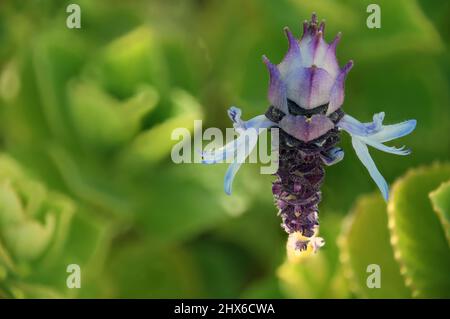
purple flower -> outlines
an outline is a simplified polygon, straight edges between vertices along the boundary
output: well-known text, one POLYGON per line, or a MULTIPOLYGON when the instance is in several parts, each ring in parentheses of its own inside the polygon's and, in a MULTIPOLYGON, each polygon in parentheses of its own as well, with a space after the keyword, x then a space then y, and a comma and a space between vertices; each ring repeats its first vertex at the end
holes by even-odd
POLYGON ((343 159, 344 151, 336 145, 340 142, 340 131, 344 130, 351 135, 353 147, 357 155, 379 188, 384 198, 388 201, 388 185, 376 167, 368 151, 368 145, 382 151, 398 155, 407 155, 411 152, 407 149, 387 146, 384 143, 406 135, 412 132, 416 125, 415 119, 392 125, 383 125, 384 113, 374 114, 372 122, 363 123, 344 113, 341 107, 344 101, 344 88, 346 77, 353 65, 351 60, 341 69, 336 58, 336 47, 341 37, 340 32, 329 45, 324 39, 325 22, 318 23, 317 16, 313 14, 310 22, 305 21, 303 25, 303 35, 299 40, 295 38, 288 28, 284 28, 290 47, 283 60, 277 65, 271 63, 267 57, 263 56, 263 61, 267 67, 270 76, 268 98, 271 104, 266 113, 247 121, 241 120, 241 111, 234 107, 228 112, 236 130, 242 135, 222 148, 203 154, 204 163, 214 163, 237 155, 242 160, 235 160, 230 166, 225 177, 225 191, 230 194, 233 179, 242 162, 255 146, 258 138, 244 138, 246 130, 274 127, 279 127, 279 166, 272 189, 275 202, 282 220, 282 226, 289 235, 288 246, 298 252, 307 251, 315 251, 324 244, 323 238, 318 237, 318 205, 321 200, 321 187, 325 174, 325 167, 335 164, 343 159))

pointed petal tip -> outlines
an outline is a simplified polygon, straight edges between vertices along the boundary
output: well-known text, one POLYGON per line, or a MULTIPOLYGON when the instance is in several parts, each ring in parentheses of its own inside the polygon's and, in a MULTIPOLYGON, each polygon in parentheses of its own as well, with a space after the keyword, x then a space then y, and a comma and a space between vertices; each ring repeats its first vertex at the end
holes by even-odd
POLYGON ((301 39, 302 39, 307 35, 308 31, 308 20, 304 20, 302 24, 303 27, 301 39))
POLYGON ((283 29, 284 32, 289 42, 289 43, 294 42, 296 42, 296 38, 295 37, 288 26, 285 26, 283 29))
POLYGON ((354 66, 354 62, 353 60, 349 60, 349 62, 344 66, 342 70, 344 73, 348 73, 352 68, 354 66))
POLYGON ((267 57, 266 55, 262 55, 262 60, 265 65, 270 69, 273 65, 274 66, 271 62, 267 57))
POLYGON ((336 49, 336 48, 340 41, 342 37, 342 33, 340 32, 337 33, 337 34, 330 45, 330 47, 334 49, 335 51, 336 49))
POLYGON ((325 25, 326 23, 325 19, 322 19, 322 20, 319 26, 319 31, 323 33, 324 33, 325 29, 325 25))
POLYGON ((283 28, 284 31, 288 40, 289 46, 289 51, 292 52, 298 51, 299 49, 297 40, 289 28, 287 26, 283 28))
POLYGON ((373 116, 373 122, 375 125, 377 130, 379 131, 382 127, 383 122, 385 117, 385 113, 383 110, 382 112, 376 113, 373 116))
POLYGON ((267 55, 263 55, 262 58, 263 62, 266 66, 268 70, 271 77, 276 76, 278 73, 279 72, 277 66, 270 61, 266 56, 267 55))

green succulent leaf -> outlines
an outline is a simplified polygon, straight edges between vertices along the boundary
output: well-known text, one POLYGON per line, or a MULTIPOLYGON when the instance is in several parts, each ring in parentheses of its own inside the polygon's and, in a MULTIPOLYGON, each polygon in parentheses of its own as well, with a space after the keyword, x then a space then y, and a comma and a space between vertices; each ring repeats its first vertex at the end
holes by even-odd
POLYGON ((388 207, 389 228, 391 233, 391 241, 394 251, 394 255, 400 266, 401 271, 407 285, 412 291, 414 297, 429 298, 450 298, 450 249, 445 235, 444 228, 438 216, 433 210, 428 194, 442 183, 450 178, 450 164, 436 164, 431 166, 412 170, 394 184, 391 193, 391 197, 388 207))
MULTIPOLYGON (((62 259, 71 221, 75 211, 75 205, 71 200, 61 194, 50 191, 41 183, 31 177, 29 173, 8 155, 0 154, 0 289, 5 296, 16 297, 32 297, 57 296, 57 291, 61 292, 61 284, 53 284, 54 280, 64 283, 63 278, 57 276, 46 278, 46 274, 56 275, 55 271, 51 271, 62 259)), ((65 269, 63 264, 59 269, 65 269)))
POLYGON ((394 257, 394 253, 391 247, 389 233, 387 225, 388 221, 387 216, 386 205, 382 197, 378 194, 372 195, 365 195, 359 198, 354 205, 349 217, 345 222, 339 243, 340 249, 340 259, 343 264, 344 274, 349 282, 349 286, 358 297, 365 298, 407 298, 411 297, 411 292, 405 285, 404 281, 400 273, 400 268, 394 257), (367 281, 372 272, 367 267, 372 264, 379 265, 381 288, 370 288, 367 281))
MULTIPOLYGON (((53 137, 58 138, 61 142, 70 143, 71 134, 72 132, 69 118, 68 109, 66 103, 65 87, 68 80, 75 74, 80 71, 86 56, 86 49, 85 44, 78 38, 66 29, 59 29, 42 33, 32 44, 31 53, 32 71, 34 76, 35 82, 30 84, 37 87, 37 92, 45 117, 46 123, 53 137)), ((28 104, 27 108, 33 107, 28 104)), ((27 74, 21 76, 31 76, 27 74)))
MULTIPOLYGON (((73 210, 63 210, 55 209, 53 202, 62 199, 57 195, 49 192, 39 183, 29 178, 22 171, 20 167, 9 157, 5 155, 0 155, 0 168, 4 173, 0 175, 0 238, 12 257, 19 261, 31 261, 36 259, 49 249, 51 243, 55 238, 57 222, 59 219, 71 214, 73 210)), ((69 203, 68 199, 64 200, 69 203)))
POLYGON ((172 132, 178 128, 186 129, 193 133, 194 127, 194 120, 203 120, 203 114, 201 108, 196 99, 187 92, 180 89, 174 89, 171 93, 170 97, 172 112, 169 117, 145 131, 141 132, 131 143, 123 153, 122 158, 124 165, 132 165, 153 164, 168 156, 173 145, 180 141, 171 140, 172 132))
POLYGON ((143 84, 154 84, 158 90, 165 90, 167 86, 167 77, 165 67, 165 61, 160 51, 158 38, 155 31, 148 27, 142 26, 116 39, 106 47, 104 49, 91 66, 92 69, 88 70, 88 74, 93 75, 104 88, 109 92, 120 98, 128 98, 136 93, 136 88, 143 84))
POLYGON ((79 135, 84 143, 99 148, 107 149, 118 146, 131 139, 135 133, 139 130, 142 118, 156 106, 158 96, 155 90, 149 86, 142 87, 141 90, 129 99, 124 101, 120 101, 107 93, 94 83, 88 83, 78 82, 69 84, 68 94, 70 102, 72 117, 79 135))

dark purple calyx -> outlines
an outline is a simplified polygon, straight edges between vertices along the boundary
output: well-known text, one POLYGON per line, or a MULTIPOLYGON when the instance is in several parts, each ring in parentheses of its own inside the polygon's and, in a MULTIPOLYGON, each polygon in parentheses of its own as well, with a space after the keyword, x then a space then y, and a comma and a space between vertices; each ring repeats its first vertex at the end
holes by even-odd
MULTIPOLYGON (((318 205, 321 200, 321 186, 323 182, 325 174, 324 163, 323 159, 340 141, 338 128, 333 127, 323 135, 317 138, 307 142, 298 139, 281 129, 279 133, 279 166, 276 174, 277 178, 273 183, 272 190, 276 205, 279 210, 279 214, 282 218, 282 226, 287 233, 299 232, 306 237, 312 237, 315 233, 315 228, 319 225, 318 214, 318 205)), ((270 107, 265 115, 271 120, 277 123, 282 122, 285 115, 278 109, 274 107, 270 107)), ((328 117, 334 125, 344 116, 343 110, 339 109, 328 117)))

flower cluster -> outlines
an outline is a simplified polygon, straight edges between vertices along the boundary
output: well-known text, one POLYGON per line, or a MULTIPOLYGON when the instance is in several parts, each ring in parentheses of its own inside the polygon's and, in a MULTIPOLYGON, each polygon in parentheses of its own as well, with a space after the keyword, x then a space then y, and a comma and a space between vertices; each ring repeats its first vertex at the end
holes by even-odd
POLYGON ((317 15, 313 14, 310 22, 305 21, 303 25, 303 36, 299 39, 295 38, 289 29, 284 28, 289 44, 289 49, 283 60, 277 65, 271 63, 267 57, 263 56, 263 61, 267 67, 270 77, 268 96, 271 105, 265 113, 247 121, 241 120, 241 111, 233 106, 228 113, 235 128, 241 135, 238 139, 219 149, 203 153, 204 163, 216 163, 233 156, 237 159, 230 166, 225 177, 225 191, 230 194, 233 179, 242 162, 250 153, 257 143, 254 139, 249 141, 242 137, 245 130, 275 127, 280 129, 278 148, 279 156, 279 166, 272 189, 276 205, 282 218, 282 226, 291 237, 287 244, 298 252, 310 250, 315 251, 324 244, 323 238, 318 237, 318 205, 321 200, 321 187, 325 173, 325 166, 330 166, 342 160, 344 156, 343 150, 337 146, 341 129, 351 134, 353 149, 379 188, 384 198, 388 200, 388 185, 378 170, 368 151, 368 145, 385 152, 400 155, 407 155, 411 152, 404 148, 387 147, 384 143, 406 135, 412 132, 416 125, 416 120, 410 120, 392 125, 383 125, 384 112, 375 114, 372 122, 363 123, 344 113, 341 107, 344 101, 344 88, 346 77, 353 65, 351 60, 341 69, 336 58, 336 48, 341 38, 340 32, 330 44, 324 40, 325 22, 318 23, 317 15))

